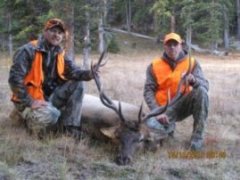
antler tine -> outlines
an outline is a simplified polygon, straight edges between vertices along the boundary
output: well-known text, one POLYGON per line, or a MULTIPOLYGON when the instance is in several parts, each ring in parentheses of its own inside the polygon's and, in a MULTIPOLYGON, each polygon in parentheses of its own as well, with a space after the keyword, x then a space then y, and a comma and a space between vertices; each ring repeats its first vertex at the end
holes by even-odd
POLYGON ((91 64, 91 73, 92 71, 93 78, 97 86, 98 91, 100 92, 102 88, 101 87, 101 83, 100 82, 97 74, 95 70, 94 72, 94 66, 92 62, 91 64))
POLYGON ((102 61, 105 55, 106 51, 105 49, 101 54, 101 55, 96 65, 98 70, 99 66, 100 67, 104 66, 107 62, 107 59, 106 61, 102 63, 102 61))
POLYGON ((140 124, 142 121, 142 114, 143 106, 143 102, 142 102, 139 110, 138 117, 138 123, 140 124))
POLYGON ((191 72, 191 65, 192 67, 191 61, 191 57, 189 53, 189 64, 188 69, 186 75, 189 75, 191 72))
POLYGON ((125 121, 126 123, 126 121, 123 115, 122 110, 121 102, 119 102, 118 105, 119 109, 119 113, 118 113, 120 117, 120 118, 124 124, 125 121))
POLYGON ((184 89, 182 93, 181 91, 183 84, 184 86, 185 80, 183 77, 179 83, 175 97, 172 99, 169 105, 170 106, 172 106, 176 102, 184 95, 187 88, 185 85, 184 89))
POLYGON ((187 89, 186 79, 187 75, 189 75, 191 72, 191 68, 192 64, 191 63, 191 58, 189 54, 189 64, 188 69, 186 73, 181 79, 178 86, 177 90, 176 95, 170 103, 169 106, 171 106, 177 102, 185 93, 187 89), (184 90, 181 92, 182 86, 185 84, 184 90))
POLYGON ((187 75, 189 75, 191 72, 191 68, 192 64, 191 63, 191 58, 189 54, 189 64, 187 72, 185 73, 181 79, 180 84, 182 80, 183 80, 186 85, 186 80, 185 82, 187 75))

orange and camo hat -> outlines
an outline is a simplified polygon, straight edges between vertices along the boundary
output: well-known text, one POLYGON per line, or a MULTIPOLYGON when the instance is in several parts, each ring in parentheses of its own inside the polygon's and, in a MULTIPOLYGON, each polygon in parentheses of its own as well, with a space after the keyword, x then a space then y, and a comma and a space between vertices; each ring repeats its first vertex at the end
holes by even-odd
POLYGON ((166 34, 164 38, 164 44, 165 44, 170 40, 174 40, 178 42, 178 43, 182 43, 183 41, 181 37, 179 37, 181 36, 175 33, 168 33, 170 34, 166 34))
POLYGON ((50 29, 54 27, 58 27, 62 29, 64 33, 65 31, 66 33, 66 28, 64 23, 61 19, 55 18, 48 20, 45 25, 44 28, 44 30, 46 30, 50 29))

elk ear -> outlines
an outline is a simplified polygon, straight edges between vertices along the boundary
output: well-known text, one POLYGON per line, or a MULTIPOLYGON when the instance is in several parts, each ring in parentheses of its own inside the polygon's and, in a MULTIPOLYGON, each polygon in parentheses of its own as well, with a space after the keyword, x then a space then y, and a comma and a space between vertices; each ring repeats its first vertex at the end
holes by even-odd
POLYGON ((102 133, 106 136, 111 139, 116 139, 117 137, 116 136, 116 132, 119 127, 120 126, 112 126, 114 127, 105 128, 101 128, 100 131, 102 133))

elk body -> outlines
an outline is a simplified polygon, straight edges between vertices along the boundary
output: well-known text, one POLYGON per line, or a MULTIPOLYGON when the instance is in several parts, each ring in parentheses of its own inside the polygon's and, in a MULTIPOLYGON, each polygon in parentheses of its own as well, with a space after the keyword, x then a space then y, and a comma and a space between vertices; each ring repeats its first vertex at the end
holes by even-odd
POLYGON ((99 93, 100 99, 89 95, 85 95, 83 103, 82 116, 82 122, 91 122, 91 127, 95 128, 91 131, 94 132, 96 137, 105 136, 118 143, 119 147, 119 151, 116 160, 117 164, 121 165, 125 165, 130 163, 135 152, 139 145, 149 146, 149 144, 155 144, 160 142, 167 137, 171 133, 174 131, 174 127, 171 127, 166 130, 154 130, 147 125, 147 120, 163 113, 167 110, 168 106, 171 106, 175 103, 182 97, 185 92, 186 88, 182 88, 185 82, 185 77, 190 73, 191 65, 190 64, 187 72, 182 78, 179 84, 176 96, 170 101, 170 95, 168 91, 168 101, 166 105, 157 108, 145 115, 142 111, 142 104, 140 108, 134 105, 126 103, 121 103, 117 101, 113 101, 105 94, 100 81, 100 78, 97 73, 100 66, 103 66, 102 61, 104 54, 103 52, 97 64, 97 65, 91 67, 95 82, 97 86, 99 93))
MULTIPOLYGON (((83 99, 82 116, 82 129, 96 138, 103 140, 103 139, 107 139, 117 144, 118 148, 118 153, 116 159, 116 163, 120 165, 126 165, 130 163, 137 149, 142 149, 149 146, 150 144, 154 144, 159 142, 167 137, 168 133, 159 131, 155 133, 143 122, 139 122, 138 117, 139 111, 139 107, 131 104, 122 102, 121 105, 121 110, 124 115, 125 121, 121 120, 120 116, 111 109, 105 106, 98 97, 86 94, 83 99)), ((119 101, 113 101, 113 103, 117 105, 119 101)))

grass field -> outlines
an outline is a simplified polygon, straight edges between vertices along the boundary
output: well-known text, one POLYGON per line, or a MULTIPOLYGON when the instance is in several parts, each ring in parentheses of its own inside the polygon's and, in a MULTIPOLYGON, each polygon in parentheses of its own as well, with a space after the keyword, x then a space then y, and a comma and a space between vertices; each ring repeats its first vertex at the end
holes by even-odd
MULTIPOLYGON (((7 82, 10 62, 5 58, 1 58, 1 66, 0 85, 2 90, 0 93, 0 179, 18 179, 22 180, 29 179, 102 179, 174 179, 238 179, 240 174, 240 168, 239 164, 240 156, 240 74, 240 54, 234 54, 223 57, 193 54, 202 65, 202 69, 210 83, 210 89, 209 93, 210 101, 210 109, 206 134, 204 151, 199 156, 186 154, 186 144, 190 139, 192 128, 192 116, 180 123, 178 123, 174 139, 167 140, 156 152, 139 152, 134 158, 133 164, 126 166, 118 166, 114 163, 115 151, 115 147, 110 143, 93 140, 88 137, 83 138, 78 144, 72 138, 62 135, 55 137, 48 136, 46 140, 41 141, 28 135, 22 126, 8 118, 12 108, 9 89, 7 82)), ((129 46, 119 54, 107 54, 108 64, 102 68, 101 75, 106 92, 114 99, 131 103, 136 105, 140 105, 143 99, 143 86, 145 78, 145 70, 151 59, 161 53, 153 45, 153 48, 147 48, 142 44, 133 49, 128 42, 123 42, 122 46, 129 46)), ((87 93, 97 95, 97 91, 94 83, 90 81, 87 85, 87 93)), ((97 60, 99 55, 91 55, 92 60, 97 60)), ((81 60, 81 54, 76 58, 81 60)))

